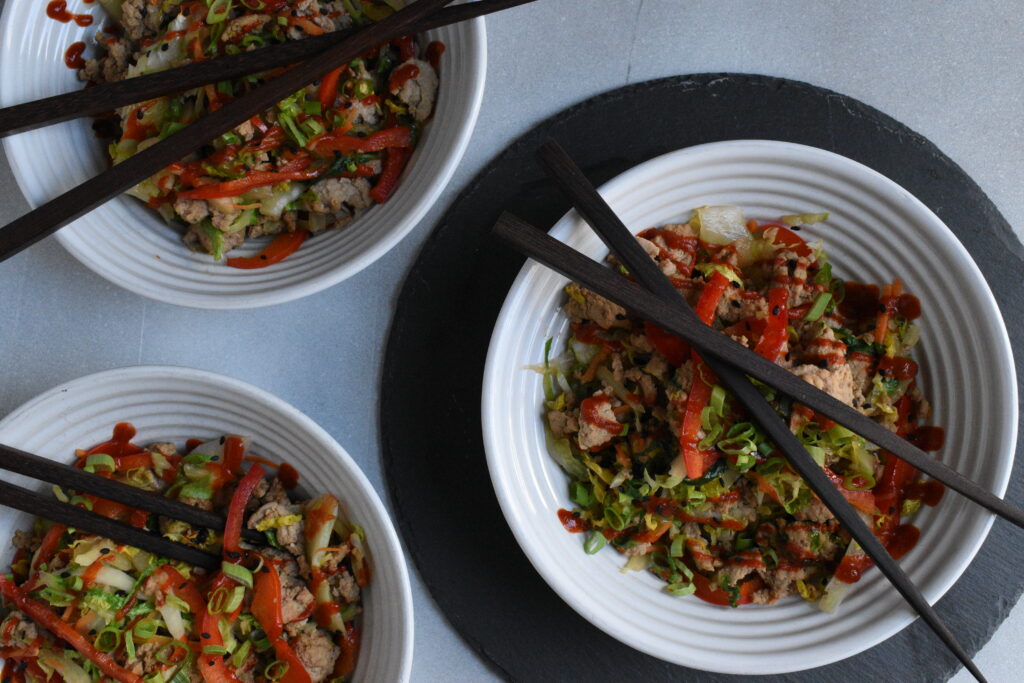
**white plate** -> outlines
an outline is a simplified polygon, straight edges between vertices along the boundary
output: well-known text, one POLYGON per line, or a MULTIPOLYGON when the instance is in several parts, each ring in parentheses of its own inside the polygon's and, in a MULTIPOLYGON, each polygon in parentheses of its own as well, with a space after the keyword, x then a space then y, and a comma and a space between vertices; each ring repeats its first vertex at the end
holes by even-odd
MULTIPOLYGON (((355 681, 408 681, 413 657, 413 613, 410 584, 404 556, 388 514, 366 477, 348 454, 329 434, 291 405, 251 385, 206 371, 164 366, 140 366, 100 372, 60 385, 25 403, 0 422, 0 442, 58 460, 73 461, 74 450, 108 440, 114 423, 128 421, 138 429, 137 444, 167 439, 181 446, 188 437, 209 438, 231 432, 251 437, 250 453, 292 464, 300 474, 300 486, 311 495, 327 491, 338 497, 351 520, 366 529, 372 579, 364 594, 363 640, 356 668, 355 681)), ((8 539, 31 524, 31 515, 6 510, 0 519, 0 538, 8 539)), ((4 472, 4 479, 33 490, 48 491, 50 487, 32 479, 4 472)), ((14 555, 9 542, 0 556, 0 564, 5 571, 14 555)))
MULTIPOLYGON (((1016 383, 1010 345, 995 301, 979 270, 957 239, 929 209, 892 181, 853 161, 813 147, 769 141, 735 141, 703 145, 664 155, 636 167, 603 186, 601 193, 633 232, 689 217, 691 208, 707 204, 739 204, 751 218, 772 219, 784 214, 829 211, 832 219, 803 231, 804 238, 822 238, 838 275, 875 284, 899 277, 921 300, 920 385, 936 409, 932 422, 946 428, 947 444, 939 455, 945 462, 1001 496, 1005 492, 1012 465, 1017 423, 1016 383)), ((490 475, 507 521, 533 566, 566 602, 596 626, 634 648, 683 666, 738 675, 783 673, 825 665, 860 652, 893 635, 912 621, 914 613, 876 570, 866 574, 833 617, 794 597, 770 607, 730 609, 713 606, 693 597, 673 598, 660 590, 663 584, 648 573, 619 573, 625 558, 607 548, 593 557, 582 552, 582 537, 564 532, 555 511, 570 507, 566 477, 544 449, 541 376, 523 367, 541 361, 545 339, 554 336, 553 349, 563 349, 569 323, 560 310, 566 279, 530 261, 513 284, 492 335, 483 384, 483 426, 490 475)), ((902 566, 929 600, 935 602, 965 570, 988 532, 994 516, 950 492, 936 508, 926 508, 915 521, 922 529, 919 545, 902 560, 902 566)), ((603 258, 608 250, 573 211, 556 224, 550 234, 595 258, 603 258)))
MULTIPOLYGON (((289 301, 320 291, 358 273, 393 247, 419 222, 446 186, 465 150, 475 124, 483 94, 487 59, 483 18, 427 32, 427 40, 441 40, 448 46, 441 64, 441 78, 436 110, 391 200, 372 209, 344 229, 319 234, 281 264, 257 270, 238 270, 213 261, 212 256, 191 252, 181 243, 181 228, 168 226, 157 214, 139 201, 125 195, 108 202, 58 232, 57 239, 82 263, 110 281, 146 297, 178 305, 212 309, 255 308, 289 301)), ((40 0, 8 0, 0 21, 0 106, 7 106, 81 88, 74 71, 63 65, 64 50, 75 41, 91 42, 91 37, 105 21, 100 6, 70 2, 70 11, 94 14, 96 20, 89 29, 48 19, 40 0)), ((5 138, 4 148, 19 188, 34 208, 106 169, 108 154, 90 128, 91 119, 80 119, 5 138)), ((262 238, 231 252, 232 256, 253 256, 270 240, 262 238)))

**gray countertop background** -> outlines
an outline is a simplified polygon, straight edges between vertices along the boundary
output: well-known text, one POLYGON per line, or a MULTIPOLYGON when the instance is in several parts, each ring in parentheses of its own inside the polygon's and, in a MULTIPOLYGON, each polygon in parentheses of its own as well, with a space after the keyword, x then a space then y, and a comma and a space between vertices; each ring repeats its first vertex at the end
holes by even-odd
MULTIPOLYGON (((377 398, 383 346, 394 304, 406 272, 435 222, 457 194, 492 157, 535 123, 584 98, 625 84, 678 74, 725 71, 758 73, 802 80, 857 98, 896 118, 928 138, 970 174, 1022 236, 1024 204, 1024 37, 1019 3, 1009 0, 962 2, 925 0, 894 2, 691 0, 542 0, 487 20, 489 63, 486 97, 470 147, 451 183, 431 213, 399 246, 359 275, 324 292, 293 303, 254 311, 208 312, 155 303, 118 288, 87 270, 50 238, 0 266, 0 415, 62 381, 104 369, 133 364, 170 364, 197 367, 233 376, 275 393, 319 422, 355 457, 387 503, 378 443, 377 398)), ((494 674, 452 630, 411 567, 416 611, 415 681, 474 681, 495 679, 494 674)), ((1024 664, 1024 608, 1018 606, 976 660, 992 681, 1019 680, 1024 664)), ((0 225, 28 209, 0 153, 0 225)), ((954 681, 970 680, 961 672, 954 681)))

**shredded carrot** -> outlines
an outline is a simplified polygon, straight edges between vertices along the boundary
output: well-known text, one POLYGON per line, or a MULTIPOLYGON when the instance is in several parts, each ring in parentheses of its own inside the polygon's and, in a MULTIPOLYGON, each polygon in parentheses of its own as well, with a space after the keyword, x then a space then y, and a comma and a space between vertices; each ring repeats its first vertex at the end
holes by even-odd
POLYGON ((598 368, 607 357, 607 353, 603 348, 596 353, 587 369, 581 377, 581 381, 586 382, 592 381, 598 368))

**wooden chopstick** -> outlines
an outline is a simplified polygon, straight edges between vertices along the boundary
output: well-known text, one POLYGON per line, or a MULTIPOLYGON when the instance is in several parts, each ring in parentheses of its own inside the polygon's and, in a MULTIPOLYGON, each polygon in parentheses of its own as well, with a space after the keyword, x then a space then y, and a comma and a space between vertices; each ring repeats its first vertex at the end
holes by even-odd
MULTIPOLYGON (((223 516, 111 479, 100 477, 80 469, 9 446, 0 443, 0 469, 20 474, 146 511, 217 531, 223 531, 226 523, 223 516)), ((266 542, 264 535, 250 529, 242 529, 243 538, 253 543, 262 544, 266 542)))
POLYGON ((512 243, 519 251, 644 318, 683 338, 707 356, 718 358, 776 389, 858 434, 1004 519, 1024 528, 1024 511, 999 497, 838 400, 718 332, 704 325, 692 325, 687 315, 634 283, 542 232, 525 228, 521 221, 511 216, 494 228, 495 232, 512 243))
MULTIPOLYGON (((717 358, 707 357, 705 361, 726 389, 732 393, 800 475, 890 581, 969 671, 979 680, 983 678, 971 659, 932 607, 862 519, 835 487, 774 409, 742 372, 717 358)), ((686 314, 692 325, 704 325, 656 265, 566 152, 555 141, 549 141, 537 151, 538 162, 589 224, 638 281, 662 300, 686 314)))
POLYGON ((242 96, 207 114, 201 119, 9 223, 0 230, 0 262, 4 261, 105 202, 232 129, 338 67, 350 61, 377 45, 408 33, 418 22, 453 0, 417 0, 406 7, 325 50, 319 57, 292 68, 242 96))
POLYGON ((0 480, 0 504, 32 514, 62 524, 110 539, 118 543, 134 547, 210 570, 220 567, 221 560, 219 556, 175 542, 158 535, 94 513, 86 509, 61 502, 50 496, 40 494, 0 480))
MULTIPOLYGON (((96 115, 132 104, 186 91, 207 84, 262 72, 308 60, 355 34, 360 29, 348 29, 232 55, 197 62, 159 72, 99 85, 0 109, 0 137, 14 134, 81 117, 96 115)), ((535 1, 531 0, 480 0, 476 2, 443 9, 417 23, 410 29, 410 33, 421 33, 431 29, 467 20, 535 1)))

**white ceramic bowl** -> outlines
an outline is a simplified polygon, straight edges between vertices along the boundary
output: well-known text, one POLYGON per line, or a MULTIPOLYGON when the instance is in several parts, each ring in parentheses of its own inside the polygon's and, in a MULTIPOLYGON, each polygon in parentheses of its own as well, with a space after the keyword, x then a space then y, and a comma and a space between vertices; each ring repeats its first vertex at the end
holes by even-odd
MULTIPOLYGON (((634 168, 604 185, 601 192, 632 232, 689 217, 691 208, 707 204, 739 204, 750 218, 770 219, 793 213, 829 211, 832 219, 801 232, 806 239, 822 238, 839 276, 877 284, 898 277, 921 299, 920 385, 936 409, 931 421, 946 428, 947 443, 939 457, 996 494, 1004 494, 1012 466, 1017 420, 1016 380, 1007 333, 990 290, 966 250, 931 211, 895 183, 856 162, 816 148, 770 141, 735 141, 703 145, 664 155, 634 168)), ((508 524, 536 569, 570 606, 598 627, 632 647, 675 663, 704 670, 740 674, 781 673, 821 666, 863 651, 901 630, 915 615, 877 571, 868 572, 833 617, 794 597, 770 607, 730 609, 713 606, 693 597, 675 598, 661 591, 662 583, 648 573, 619 573, 625 558, 607 548, 593 557, 581 551, 582 536, 565 532, 555 514, 559 508, 571 508, 566 477, 546 452, 541 414, 543 393, 539 374, 523 368, 541 360, 545 339, 554 337, 553 349, 563 349, 569 323, 560 310, 566 279, 531 261, 525 265, 509 292, 492 337, 483 384, 483 428, 491 477, 508 524)), ((994 516, 950 492, 936 509, 926 508, 915 521, 923 531, 918 545, 901 563, 929 601, 938 600, 966 568, 989 530, 994 516)), ((608 249, 573 211, 556 224, 550 234, 593 257, 604 258, 608 249)))
MULTIPOLYGON (((85 265, 112 282, 144 296, 177 305, 214 309, 251 308, 281 303, 312 294, 352 276, 382 256, 415 227, 444 189, 468 145, 482 99, 486 69, 486 38, 483 18, 428 32, 427 39, 444 41, 448 48, 442 60, 440 89, 434 119, 427 127, 395 194, 386 204, 374 207, 347 227, 315 236, 281 264, 257 270, 232 269, 204 254, 190 252, 181 242, 181 228, 168 226, 154 211, 127 195, 111 200, 57 233, 57 240, 85 265)), ((100 6, 69 2, 71 11, 92 13, 97 19, 89 29, 49 20, 38 0, 8 0, 0 21, 0 106, 7 106, 80 88, 75 72, 63 65, 64 50, 75 41, 87 42, 103 22, 100 6)), ((90 128, 91 119, 81 119, 5 138, 4 148, 19 188, 34 208, 107 168, 107 152, 90 128)), ((233 256, 253 256, 270 240, 264 237, 231 252, 233 256)))
MULTIPOLYGON (((411 592, 405 558, 385 508, 357 464, 331 436, 296 408, 249 384, 204 371, 164 366, 140 366, 100 372, 60 385, 27 402, 0 422, 0 442, 58 460, 73 461, 74 450, 107 440, 115 423, 129 421, 138 429, 137 444, 167 439, 180 445, 190 437, 208 438, 232 432, 252 438, 249 453, 292 464, 300 474, 300 486, 310 495, 327 491, 337 496, 351 519, 366 530, 373 579, 364 594, 364 631, 354 680, 368 682, 397 682, 409 679, 413 654, 413 614, 411 592)), ((11 538, 14 530, 31 525, 31 515, 6 510, 0 519, 0 538, 11 538)), ((50 487, 37 481, 5 472, 4 479, 42 492, 50 487)), ((0 555, 0 567, 8 567, 14 551, 8 542, 0 555)))

